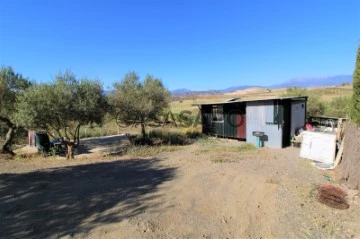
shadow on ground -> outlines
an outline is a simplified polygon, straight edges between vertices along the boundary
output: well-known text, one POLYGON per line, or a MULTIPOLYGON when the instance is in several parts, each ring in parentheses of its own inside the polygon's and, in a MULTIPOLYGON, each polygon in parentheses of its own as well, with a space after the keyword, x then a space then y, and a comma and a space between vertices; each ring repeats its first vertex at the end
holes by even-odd
POLYGON ((80 232, 86 232, 99 225, 118 222, 124 219, 128 219, 155 206, 149 201, 160 196, 155 193, 161 184, 173 178, 175 174, 175 168, 161 168, 158 164, 158 159, 135 159, 111 162, 55 168, 20 174, 0 174, 0 238, 38 238, 59 237, 80 232))

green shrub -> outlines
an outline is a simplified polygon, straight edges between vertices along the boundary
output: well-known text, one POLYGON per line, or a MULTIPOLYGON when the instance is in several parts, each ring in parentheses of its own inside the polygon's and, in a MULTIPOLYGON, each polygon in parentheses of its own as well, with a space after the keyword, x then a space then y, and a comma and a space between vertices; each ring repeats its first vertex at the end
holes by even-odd
POLYGON ((191 143, 192 141, 184 134, 176 132, 167 131, 155 130, 151 130, 149 134, 149 138, 150 138, 154 141, 158 140, 160 144, 171 145, 186 145, 191 143))
POLYGON ((185 135, 189 138, 191 139, 195 139, 199 138, 203 136, 201 132, 197 130, 190 130, 186 131, 185 135))
POLYGON ((359 44, 358 48, 356 60, 356 64, 355 69, 353 75, 353 93, 351 109, 351 118, 354 123, 358 125, 360 125, 360 46, 359 44))
POLYGON ((331 117, 337 117, 341 118, 348 117, 350 113, 351 109, 351 97, 349 96, 341 96, 337 97, 334 97, 330 102, 326 104, 325 111, 325 115, 331 117))
POLYGON ((307 110, 307 115, 312 116, 320 116, 324 115, 326 106, 324 102, 320 100, 320 96, 316 94, 312 93, 308 95, 307 110))
POLYGON ((145 146, 143 145, 149 146, 153 145, 153 142, 151 138, 146 135, 145 136, 143 135, 137 135, 133 141, 132 143, 135 145, 140 145, 145 146))

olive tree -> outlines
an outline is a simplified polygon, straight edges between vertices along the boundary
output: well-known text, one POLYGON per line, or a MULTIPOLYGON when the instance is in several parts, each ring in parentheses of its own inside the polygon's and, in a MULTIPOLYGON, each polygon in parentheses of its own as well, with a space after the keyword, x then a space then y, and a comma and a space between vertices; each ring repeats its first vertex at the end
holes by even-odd
POLYGON ((343 158, 341 163, 337 169, 337 174, 339 179, 344 179, 348 187, 352 189, 360 189, 360 153, 359 155, 360 147, 360 44, 358 47, 356 60, 355 63, 355 69, 353 75, 353 92, 351 106, 351 122, 346 125, 344 140, 344 149, 343 158))
POLYGON ((23 93, 25 89, 29 87, 31 83, 28 79, 24 78, 21 74, 15 73, 11 67, 1 67, 0 72, 0 121, 7 129, 5 140, 0 150, 0 152, 5 153, 14 154, 11 147, 14 136, 17 129, 18 128, 15 122, 14 118, 16 111, 16 106, 15 104, 17 96, 23 93))
POLYGON ((353 84, 352 82, 353 88, 352 107, 351 115, 351 119, 356 125, 360 126, 360 44, 358 47, 355 69, 353 75, 353 84))
POLYGON ((117 120, 127 125, 138 124, 141 126, 141 132, 143 136, 146 136, 146 126, 151 122, 159 118, 162 114, 165 108, 169 107, 170 93, 164 86, 161 80, 150 75, 145 76, 144 81, 140 81, 139 77, 135 72, 131 72, 126 74, 122 81, 114 83, 114 89, 110 94, 110 103, 113 109, 113 113, 117 115, 117 120))
POLYGON ((43 130, 53 137, 60 137, 70 150, 68 152, 67 157, 73 157, 73 152, 71 149, 78 146, 80 142, 79 134, 81 126, 91 124, 102 124, 107 107, 106 97, 103 90, 102 84, 97 80, 90 80, 86 78, 78 80, 72 72, 67 71, 57 75, 55 80, 51 83, 34 84, 25 91, 18 99, 17 109, 18 108, 17 120, 31 129, 38 130, 43 130), (67 140, 63 140, 65 136, 67 140))

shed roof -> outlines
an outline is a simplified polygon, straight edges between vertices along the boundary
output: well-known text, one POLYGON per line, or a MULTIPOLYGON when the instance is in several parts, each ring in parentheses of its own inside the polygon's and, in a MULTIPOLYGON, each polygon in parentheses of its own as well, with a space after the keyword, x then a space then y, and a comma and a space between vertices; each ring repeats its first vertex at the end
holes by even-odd
POLYGON ((197 103, 191 104, 195 106, 202 105, 216 105, 231 104, 238 103, 253 102, 260 101, 279 100, 307 100, 308 96, 288 96, 284 97, 280 97, 266 98, 248 99, 236 99, 238 100, 231 99, 227 101, 219 102, 213 102, 201 103, 197 103))

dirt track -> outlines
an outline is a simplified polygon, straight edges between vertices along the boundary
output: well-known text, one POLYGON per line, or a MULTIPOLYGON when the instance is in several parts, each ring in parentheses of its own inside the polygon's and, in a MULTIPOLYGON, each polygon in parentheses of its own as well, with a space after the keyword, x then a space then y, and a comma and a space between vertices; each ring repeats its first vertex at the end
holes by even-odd
MULTIPOLYGON (((315 197, 314 184, 328 183, 323 175, 327 173, 314 168, 306 161, 297 157, 299 150, 292 148, 280 150, 263 149, 255 153, 239 153, 235 160, 217 161, 218 157, 232 157, 210 149, 218 145, 228 144, 228 141, 219 141, 209 145, 198 143, 185 147, 180 151, 162 154, 152 158, 134 159, 81 159, 66 162, 62 159, 22 161, 0 161, 0 238, 55 238, 60 237, 73 238, 295 238, 339 238, 360 237, 360 206, 352 203, 348 210, 338 210, 330 208, 317 202, 315 197)), ((240 143, 234 141, 230 143, 235 145, 240 143)))

